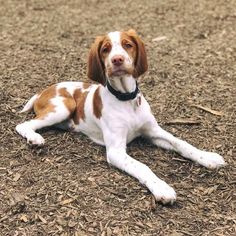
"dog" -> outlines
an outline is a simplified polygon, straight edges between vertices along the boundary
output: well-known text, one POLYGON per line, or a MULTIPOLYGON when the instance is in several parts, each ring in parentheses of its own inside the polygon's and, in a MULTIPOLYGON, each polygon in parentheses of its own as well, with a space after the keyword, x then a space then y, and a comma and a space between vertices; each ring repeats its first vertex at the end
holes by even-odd
POLYGON ((182 156, 208 168, 216 169, 225 165, 224 159, 216 153, 200 150, 186 142, 175 137, 171 134, 160 127, 152 113, 149 105, 140 91, 138 87, 138 78, 146 72, 148 68, 146 52, 145 47, 143 42, 137 34, 135 30, 131 29, 130 30, 121 32, 111 32, 106 35, 97 37, 91 47, 88 58, 88 78, 99 83, 91 84, 80 82, 62 82, 54 85, 33 96, 26 104, 21 112, 26 112, 34 109, 36 116, 35 118, 17 125, 16 130, 20 135, 27 139, 27 142, 36 145, 44 145, 44 138, 35 131, 44 127, 53 126, 66 130, 83 133, 96 143, 106 147, 106 157, 109 164, 125 172, 139 180, 139 182, 147 187, 154 196, 156 200, 164 204, 168 203, 172 204, 176 199, 176 193, 173 188, 154 174, 149 167, 128 155, 126 151, 126 145, 138 136, 142 136, 148 139, 156 146, 179 153, 182 156))

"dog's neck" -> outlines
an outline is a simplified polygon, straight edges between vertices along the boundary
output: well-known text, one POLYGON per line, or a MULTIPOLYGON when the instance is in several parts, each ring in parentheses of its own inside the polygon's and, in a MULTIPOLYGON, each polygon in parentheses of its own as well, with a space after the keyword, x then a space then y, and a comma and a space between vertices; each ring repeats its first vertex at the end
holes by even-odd
POLYGON ((108 79, 107 82, 106 87, 111 94, 121 101, 129 101, 134 100, 137 96, 139 92, 137 81, 131 76, 117 76, 116 78, 108 79))
POLYGON ((137 85, 136 80, 132 75, 122 75, 124 76, 119 76, 108 78, 108 81, 113 89, 122 93, 131 93, 135 91, 137 85))

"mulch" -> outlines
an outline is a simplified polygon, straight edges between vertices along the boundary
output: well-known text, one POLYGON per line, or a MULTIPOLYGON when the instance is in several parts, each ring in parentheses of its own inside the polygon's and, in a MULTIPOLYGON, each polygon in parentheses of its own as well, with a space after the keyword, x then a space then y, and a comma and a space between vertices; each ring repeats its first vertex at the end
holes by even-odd
POLYGON ((235 64, 236 54, 236 2, 219 0, 181 1, 174 0, 162 1, 112 1, 96 0, 88 1, 64 0, 12 1, 8 0, 1 3, 0 10, 0 155, 0 235, 100 235, 104 236, 119 235, 160 235, 169 236, 236 235, 235 218, 235 163, 235 102, 236 86, 235 82, 236 70, 235 64), (135 28, 145 42, 148 54, 149 70, 140 83, 140 87, 162 127, 185 140, 202 149, 217 152, 223 156, 229 165, 219 170, 209 170, 182 158, 177 154, 156 148, 143 139, 137 139, 128 146, 127 150, 130 155, 146 164, 161 178, 174 187, 178 195, 176 203, 169 207, 156 202, 148 190, 131 177, 109 166, 106 161, 104 147, 96 145, 84 135, 59 131, 54 129, 40 131, 46 141, 45 147, 32 147, 15 132, 15 125, 29 118, 34 114, 19 114, 20 109, 33 94, 45 87, 60 81, 87 81, 86 73, 88 49, 96 36, 110 31, 135 28))

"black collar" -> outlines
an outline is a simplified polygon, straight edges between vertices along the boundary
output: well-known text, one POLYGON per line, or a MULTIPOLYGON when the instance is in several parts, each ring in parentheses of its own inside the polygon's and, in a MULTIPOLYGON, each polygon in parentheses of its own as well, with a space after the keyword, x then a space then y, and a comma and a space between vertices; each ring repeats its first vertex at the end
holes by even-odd
POLYGON ((136 88, 133 92, 129 93, 130 92, 123 93, 114 89, 107 80, 107 84, 106 85, 108 89, 118 100, 123 101, 134 100, 132 99, 136 98, 136 97, 139 92, 139 90, 137 82, 136 80, 136 88))

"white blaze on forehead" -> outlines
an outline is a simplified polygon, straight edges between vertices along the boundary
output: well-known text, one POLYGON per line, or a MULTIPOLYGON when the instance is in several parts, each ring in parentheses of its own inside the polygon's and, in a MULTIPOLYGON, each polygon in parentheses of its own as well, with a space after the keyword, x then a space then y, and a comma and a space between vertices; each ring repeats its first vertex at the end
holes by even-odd
POLYGON ((132 64, 132 60, 128 54, 122 46, 121 39, 121 32, 117 31, 113 32, 110 32, 108 35, 109 39, 110 38, 112 46, 112 48, 108 58, 110 64, 111 63, 111 59, 113 56, 120 55, 121 55, 125 58, 124 63, 128 65, 132 64))
POLYGON ((121 36, 120 32, 116 31, 114 32, 110 32, 108 35, 112 43, 113 48, 114 47, 121 46, 121 39, 120 41, 121 36))

